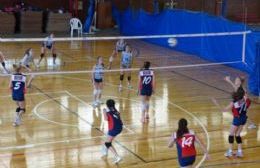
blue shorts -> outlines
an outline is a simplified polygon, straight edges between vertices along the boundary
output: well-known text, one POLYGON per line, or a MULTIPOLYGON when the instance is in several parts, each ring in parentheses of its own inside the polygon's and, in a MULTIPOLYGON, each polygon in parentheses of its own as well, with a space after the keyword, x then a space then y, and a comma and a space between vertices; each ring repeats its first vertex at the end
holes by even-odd
POLYGON ((178 158, 179 163, 181 167, 185 167, 188 166, 193 165, 196 159, 196 156, 192 156, 188 157, 178 158))
POLYGON ((109 130, 108 133, 108 135, 114 137, 121 133, 122 132, 122 128, 118 128, 118 129, 109 130))
POLYGON ((248 117, 245 115, 246 116, 235 117, 233 118, 233 122, 231 123, 235 126, 238 126, 245 125, 248 117))
POLYGON ((15 94, 13 94, 12 97, 13 100, 16 101, 24 101, 25 99, 24 94, 19 94, 21 95, 15 94))
MULTIPOLYGON (((46 48, 51 49, 52 49, 52 45, 46 45, 46 48)), ((42 47, 45 47, 45 44, 43 42, 42 47)))
POLYGON ((152 89, 141 89, 140 94, 140 95, 145 96, 151 96, 152 94, 152 89))
POLYGON ((103 82, 103 79, 95 79, 94 77, 94 82, 99 83, 103 82))

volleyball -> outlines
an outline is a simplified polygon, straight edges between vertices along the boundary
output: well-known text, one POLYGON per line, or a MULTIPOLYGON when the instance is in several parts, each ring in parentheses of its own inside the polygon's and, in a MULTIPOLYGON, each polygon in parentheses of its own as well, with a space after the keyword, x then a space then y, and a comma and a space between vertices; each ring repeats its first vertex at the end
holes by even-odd
POLYGON ((168 41, 168 45, 172 47, 176 46, 177 44, 177 39, 175 38, 169 38, 168 41))

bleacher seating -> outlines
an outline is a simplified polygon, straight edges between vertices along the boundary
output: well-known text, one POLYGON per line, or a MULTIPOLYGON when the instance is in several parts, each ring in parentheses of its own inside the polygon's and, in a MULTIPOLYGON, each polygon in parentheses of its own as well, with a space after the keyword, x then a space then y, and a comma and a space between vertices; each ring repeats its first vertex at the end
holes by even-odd
POLYGON ((72 17, 70 13, 61 13, 63 14, 58 13, 54 13, 50 12, 48 16, 47 27, 47 29, 46 29, 48 33, 53 32, 69 32, 70 28, 69 22, 72 17))
POLYGON ((15 18, 13 14, 3 13, 5 12, 0 12, 0 34, 9 34, 14 33, 15 23, 15 18))
POLYGON ((42 31, 42 12, 28 11, 24 12, 22 12, 21 15, 21 26, 20 24, 21 33, 41 33, 42 31))

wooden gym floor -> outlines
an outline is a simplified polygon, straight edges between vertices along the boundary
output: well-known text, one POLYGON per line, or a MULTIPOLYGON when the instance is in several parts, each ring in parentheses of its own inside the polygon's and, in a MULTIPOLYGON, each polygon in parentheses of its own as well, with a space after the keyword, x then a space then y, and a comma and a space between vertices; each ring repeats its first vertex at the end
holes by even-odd
MULTIPOLYGON (((105 83, 102 99, 104 103, 107 98, 114 98, 121 113, 125 126, 123 133, 115 140, 114 145, 123 159, 119 165, 113 165, 111 152, 106 160, 101 158, 101 147, 107 127, 101 116, 102 105, 100 109, 93 109, 91 105, 93 88, 90 79, 90 74, 73 74, 38 76, 34 79, 32 88, 28 90, 26 98, 27 104, 27 111, 23 118, 23 124, 15 129, 12 125, 16 107, 10 96, 10 92, 8 88, 9 78, 5 77, 0 77, 0 167, 28 168, 61 167, 93 167, 97 168, 110 167, 132 167, 137 168, 178 167, 176 149, 168 149, 167 144, 170 136, 177 127, 177 122, 182 116, 189 120, 189 127, 195 131, 205 144, 209 146, 211 159, 203 163, 201 167, 249 167, 260 167, 260 119, 259 112, 260 108, 259 101, 256 97, 251 97, 254 101, 249 111, 249 116, 256 124, 258 128, 250 130, 246 128, 242 132, 243 137, 244 159, 228 159, 223 156, 228 146, 227 138, 232 118, 231 113, 221 113, 211 101, 211 97, 217 98, 222 106, 229 104, 231 87, 222 80, 226 74, 235 77, 244 73, 222 65, 216 66, 187 68, 156 71, 156 94, 152 97, 150 114, 151 118, 148 124, 140 124, 140 99, 137 95, 137 72, 132 72, 132 81, 133 89, 124 88, 123 92, 118 92, 119 72, 105 74, 105 83)), ((115 41, 100 41, 98 42, 71 42, 57 43, 58 57, 58 67, 52 67, 52 59, 49 53, 38 71, 57 71, 90 70, 95 63, 96 57, 102 55, 106 66, 115 41)), ((140 55, 134 61, 134 67, 141 67, 144 60, 150 60, 153 66, 178 65, 201 63, 206 62, 198 58, 156 46, 140 41, 130 41, 132 45, 140 50, 140 55)), ((40 53, 40 43, 5 43, 0 46, 0 50, 7 56, 7 63, 10 68, 13 63, 18 63, 26 48, 32 47, 37 61, 40 53)), ((201 150, 197 148, 198 154, 196 165, 202 160, 201 150)), ((113 64, 114 69, 119 68, 118 57, 113 64)))

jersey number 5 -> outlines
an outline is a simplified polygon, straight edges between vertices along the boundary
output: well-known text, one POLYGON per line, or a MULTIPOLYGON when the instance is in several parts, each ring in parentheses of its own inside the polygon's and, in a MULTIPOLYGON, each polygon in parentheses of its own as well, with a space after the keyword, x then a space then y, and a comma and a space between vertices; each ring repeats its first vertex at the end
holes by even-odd
POLYGON ((16 82, 14 88, 14 90, 18 90, 20 88, 21 82, 16 82))
POLYGON ((186 146, 190 147, 191 146, 193 141, 193 137, 190 137, 186 139, 186 137, 183 137, 182 140, 182 147, 184 148, 186 146))

